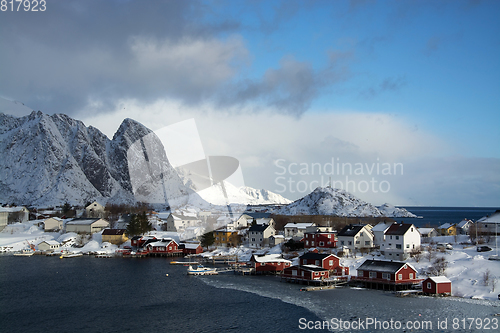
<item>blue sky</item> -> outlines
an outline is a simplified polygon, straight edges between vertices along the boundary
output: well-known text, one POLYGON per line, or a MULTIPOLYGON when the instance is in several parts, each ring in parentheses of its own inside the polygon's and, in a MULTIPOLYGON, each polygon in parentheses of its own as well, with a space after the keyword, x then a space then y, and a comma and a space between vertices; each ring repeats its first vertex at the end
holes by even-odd
MULTIPOLYGON (((125 117, 132 118, 155 130, 181 120, 195 118, 207 155, 229 155, 239 159, 247 185, 279 192, 283 187, 277 180, 276 160, 285 160, 288 165, 319 163, 325 165, 334 158, 347 163, 405 163, 405 174, 388 178, 377 174, 377 180, 390 182, 391 190, 386 193, 358 191, 355 195, 377 204, 388 202, 401 205, 498 206, 500 193, 500 5, 497 1, 215 1, 48 1, 46 12, 0 12, 0 98, 22 101, 31 108, 48 113, 65 113, 98 128, 111 137, 125 117)), ((286 180, 309 185, 318 180, 318 175, 290 175, 286 180)), ((281 194, 295 200, 308 193, 289 185, 281 194)), ((358 183, 372 180, 369 174, 355 179, 358 183)))

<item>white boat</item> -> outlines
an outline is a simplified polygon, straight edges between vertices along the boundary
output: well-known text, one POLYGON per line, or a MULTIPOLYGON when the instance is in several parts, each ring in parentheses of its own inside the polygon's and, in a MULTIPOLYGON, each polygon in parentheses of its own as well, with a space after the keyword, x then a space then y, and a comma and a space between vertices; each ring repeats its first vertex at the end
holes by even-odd
POLYGON ((14 253, 14 256, 32 256, 35 252, 33 250, 29 249, 30 250, 26 249, 24 249, 19 252, 14 253))
POLYGON ((211 268, 205 267, 202 265, 198 265, 193 267, 192 265, 189 265, 187 273, 189 275, 217 275, 218 273, 216 269, 215 268, 211 268))
POLYGON ((65 253, 62 253, 60 257, 60 259, 66 258, 70 258, 83 256, 83 254, 81 253, 76 253, 69 252, 65 253))

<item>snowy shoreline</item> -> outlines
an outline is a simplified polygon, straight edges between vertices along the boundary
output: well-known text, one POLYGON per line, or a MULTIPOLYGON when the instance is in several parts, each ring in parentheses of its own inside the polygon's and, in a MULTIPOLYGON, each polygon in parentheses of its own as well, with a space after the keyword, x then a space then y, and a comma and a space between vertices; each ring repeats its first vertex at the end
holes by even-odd
MULTIPOLYGON (((443 256, 448 264, 445 274, 452 282, 452 297, 457 299, 498 301, 498 295, 500 291, 500 261, 487 260, 490 255, 495 254, 495 250, 487 252, 477 252, 475 245, 461 245, 468 241, 468 236, 441 236, 433 238, 433 242, 445 242, 453 244, 453 250, 439 251, 434 251, 434 256, 429 260, 425 247, 429 244, 422 244, 424 250, 419 261, 412 257, 406 261, 416 268, 420 277, 425 277, 424 273, 432 264, 432 260, 443 256)), ((55 240, 64 244, 60 249, 76 253, 86 253, 90 252, 104 254, 114 254, 120 247, 102 241, 101 233, 93 234, 90 240, 85 245, 76 248, 71 246, 77 243, 80 236, 75 233, 65 233, 65 234, 45 232, 35 225, 38 221, 23 222, 9 225, 0 233, 0 248, 8 248, 10 253, 28 248, 27 242, 36 245, 44 241, 55 240)), ((221 248, 201 254, 205 257, 223 255, 238 255, 239 261, 249 261, 255 251, 247 247, 241 246, 237 248, 221 248)), ((346 257, 342 257, 340 264, 349 267, 351 276, 357 274, 356 268, 360 266, 366 259, 385 259, 383 255, 368 254, 346 257)), ((257 253, 278 254, 282 252, 279 245, 273 248, 259 251, 257 253)), ((173 237, 172 233, 162 232, 151 232, 161 237, 173 237)), ((493 239, 491 244, 493 249, 495 243, 493 239)), ((292 260, 294 265, 298 259, 292 260)))

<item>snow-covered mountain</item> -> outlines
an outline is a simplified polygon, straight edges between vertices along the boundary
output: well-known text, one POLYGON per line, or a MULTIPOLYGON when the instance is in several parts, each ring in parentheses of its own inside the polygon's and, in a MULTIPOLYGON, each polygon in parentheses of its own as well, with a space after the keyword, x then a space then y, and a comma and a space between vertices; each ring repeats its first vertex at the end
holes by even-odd
POLYGON ((344 190, 326 187, 318 187, 312 192, 304 197, 293 202, 288 205, 274 211, 275 214, 286 215, 329 215, 347 217, 417 217, 403 208, 397 208, 388 204, 378 207, 357 198, 344 190))
MULTIPOLYGON (((175 201, 177 207, 187 204, 196 204, 205 207, 211 203, 225 205, 228 201, 225 196, 217 191, 217 186, 207 190, 204 197, 195 192, 168 162, 161 143, 148 128, 131 119, 125 119, 111 140, 96 128, 62 114, 49 115, 34 111, 30 114, 19 118, 0 112, 0 203, 10 203, 40 206, 60 205, 66 202, 81 205, 89 201, 99 200, 101 202, 132 203, 144 196, 160 193, 161 198, 166 194, 169 203, 175 201)), ((248 188, 240 189, 228 184, 226 193, 231 203, 248 204, 260 203, 265 204, 287 202, 285 198, 267 191, 248 188)))

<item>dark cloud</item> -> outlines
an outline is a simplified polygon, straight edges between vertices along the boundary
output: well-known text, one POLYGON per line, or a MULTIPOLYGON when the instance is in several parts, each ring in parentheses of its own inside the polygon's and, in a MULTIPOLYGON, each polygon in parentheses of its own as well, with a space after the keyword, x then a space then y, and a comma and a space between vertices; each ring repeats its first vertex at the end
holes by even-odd
POLYGON ((0 94, 8 99, 21 100, 26 104, 49 113, 56 112, 72 113, 93 101, 99 101, 98 105, 112 104, 116 98, 139 97, 146 100, 161 97, 171 97, 192 102, 212 93, 216 87, 233 75, 232 58, 246 55, 243 41, 235 39, 217 40, 218 33, 232 33, 239 27, 237 22, 227 19, 213 23, 209 22, 210 11, 201 1, 69 1, 49 2, 47 11, 36 13, 12 12, 4 13, 0 22, 0 44, 2 48, 0 55, 0 94))
POLYGON ((305 112, 310 106, 313 100, 326 90, 330 86, 347 79, 350 75, 345 63, 353 56, 349 53, 333 52, 329 56, 329 62, 327 66, 319 69, 314 69, 310 63, 298 61, 294 58, 290 56, 282 58, 278 68, 268 69, 265 73, 262 78, 254 80, 248 79, 235 83, 219 101, 223 106, 231 105, 237 102, 243 104, 251 102, 261 106, 270 106, 275 108, 281 113, 295 116, 299 116, 305 112))

